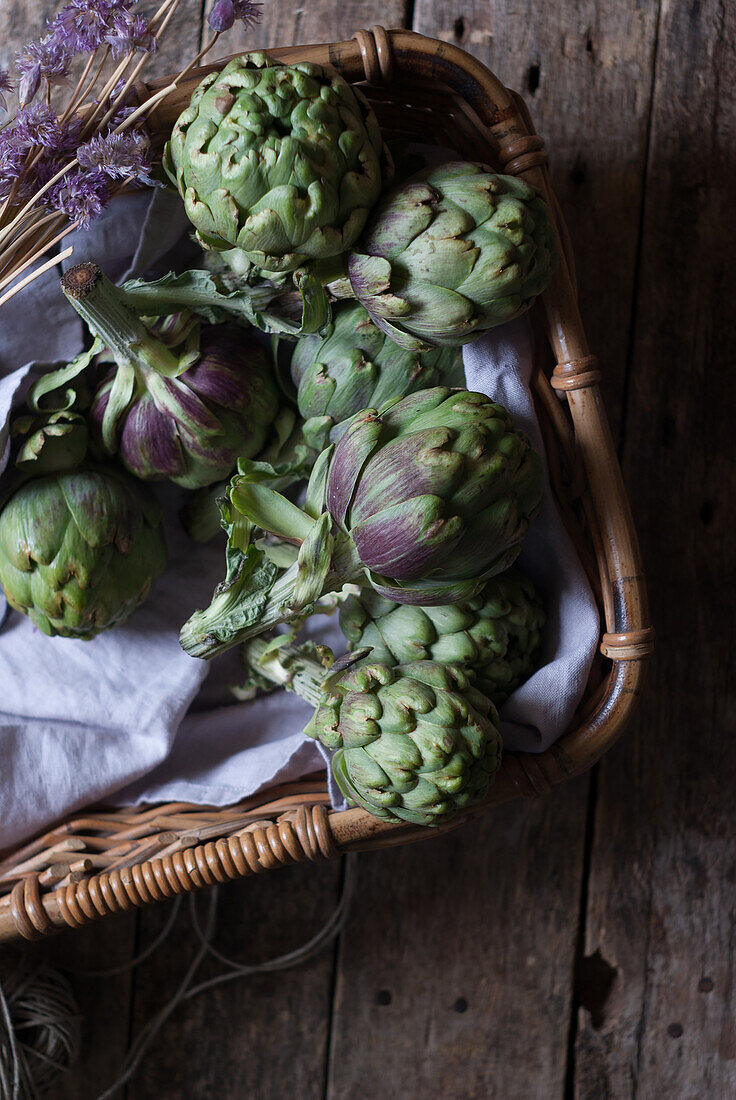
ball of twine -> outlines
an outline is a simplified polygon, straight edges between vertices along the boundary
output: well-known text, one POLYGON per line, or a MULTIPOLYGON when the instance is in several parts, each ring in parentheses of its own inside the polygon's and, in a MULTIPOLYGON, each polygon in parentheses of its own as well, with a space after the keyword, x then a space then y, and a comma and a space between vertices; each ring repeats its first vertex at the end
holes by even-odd
POLYGON ((46 1093, 75 1060, 79 1048, 80 1016, 70 985, 61 974, 23 954, 0 955, 0 1100, 34 1100, 46 1093))

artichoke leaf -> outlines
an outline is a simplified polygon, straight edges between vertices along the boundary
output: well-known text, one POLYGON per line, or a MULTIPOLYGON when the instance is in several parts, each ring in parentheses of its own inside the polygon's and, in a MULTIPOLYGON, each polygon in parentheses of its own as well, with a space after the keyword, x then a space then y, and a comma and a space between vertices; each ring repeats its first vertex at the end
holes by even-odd
POLYGON ((63 367, 46 373, 34 383, 29 392, 27 400, 28 407, 35 413, 46 413, 65 412, 73 408, 78 396, 76 390, 72 388, 65 389, 52 403, 41 403, 43 398, 66 386, 83 372, 89 365, 97 354, 103 350, 103 343, 98 337, 89 349, 80 353, 69 363, 63 367))
POLYGON ((196 611, 182 628, 179 638, 184 649, 193 656, 210 657, 222 646, 226 648, 238 641, 238 635, 261 618, 269 594, 278 574, 278 569, 256 545, 250 544, 244 552, 229 543, 226 552, 226 577, 215 589, 210 606, 204 610, 196 611))
POLYGON ((303 507, 305 512, 315 519, 319 518, 325 510, 327 477, 334 447, 330 445, 323 450, 315 461, 308 483, 303 507))
POLYGON ((115 453, 117 445, 118 422, 129 406, 133 397, 135 386, 135 372, 132 364, 117 368, 103 416, 101 433, 103 449, 109 454, 115 453))
POLYGON ((283 538, 292 538, 301 541, 306 540, 316 521, 281 494, 261 483, 249 481, 245 476, 239 475, 232 480, 228 493, 229 498, 235 509, 263 530, 283 538))
POLYGON ((290 606, 293 611, 300 611, 313 604, 323 593, 326 580, 331 567, 334 539, 331 533, 331 519, 326 512, 313 526, 309 534, 302 544, 297 561, 297 576, 294 587, 294 591, 290 606))

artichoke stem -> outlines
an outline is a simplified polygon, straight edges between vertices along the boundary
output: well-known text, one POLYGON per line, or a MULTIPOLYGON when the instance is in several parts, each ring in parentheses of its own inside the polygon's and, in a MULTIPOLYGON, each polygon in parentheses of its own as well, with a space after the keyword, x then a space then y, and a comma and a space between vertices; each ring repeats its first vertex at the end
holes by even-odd
MULTIPOLYGON (((298 574, 298 563, 294 563, 282 576, 278 578, 271 589, 258 622, 240 632, 237 638, 218 648, 217 652, 221 652, 237 642, 241 642, 262 634, 280 623, 289 623, 304 616, 305 608, 299 607, 292 609, 291 605, 294 595, 296 581, 298 574)), ((362 567, 355 552, 351 539, 341 533, 336 536, 332 565, 325 579, 319 598, 340 591, 346 583, 356 582, 362 573, 362 567)))
POLYGON ((178 360, 161 340, 153 335, 125 303, 124 295, 104 274, 96 263, 87 262, 74 266, 61 277, 61 287, 67 299, 84 321, 91 332, 102 340, 119 366, 133 365, 146 369, 154 367, 162 373, 176 375, 178 368, 178 360))
POLYGON ((305 654, 299 646, 287 645, 274 650, 270 648, 271 642, 264 638, 257 638, 248 643, 247 654, 249 662, 263 677, 297 694, 315 707, 319 705, 323 692, 322 684, 330 672, 320 662, 305 654))
MULTIPOLYGON (((280 623, 288 623, 303 617, 306 610, 304 606, 292 607, 299 568, 298 562, 289 568, 274 582, 263 605, 254 621, 245 626, 232 629, 227 622, 238 610, 246 610, 253 597, 253 591, 240 591, 236 585, 216 593, 209 607, 193 614, 180 630, 180 643, 185 651, 193 657, 209 660, 234 646, 264 633, 280 623)), ((326 595, 340 591, 345 584, 357 581, 362 576, 363 568, 351 539, 341 531, 336 534, 330 569, 325 578, 321 591, 315 595, 314 602, 326 595)))

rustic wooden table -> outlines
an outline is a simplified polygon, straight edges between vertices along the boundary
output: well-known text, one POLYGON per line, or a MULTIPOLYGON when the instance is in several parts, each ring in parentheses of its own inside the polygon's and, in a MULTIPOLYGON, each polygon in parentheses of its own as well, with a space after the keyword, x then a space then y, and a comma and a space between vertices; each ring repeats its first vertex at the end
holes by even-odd
MULTIPOLYGON (((357 891, 350 921, 335 948, 295 970, 228 983, 178 1008, 125 1093, 130 1100, 356 1097, 530 1100, 534 1098, 730 1098, 736 1095, 734 976, 735 846, 734 607, 728 586, 736 536, 728 499, 736 478, 732 460, 734 375, 730 346, 736 337, 733 163, 736 117, 731 79, 736 75, 736 7, 716 0, 556 0, 548 5, 492 0, 265 0, 263 24, 246 42, 231 35, 227 49, 342 38, 371 23, 407 27, 457 43, 482 58, 508 85, 523 92, 550 153, 553 180, 576 246, 585 327, 604 372, 604 390, 643 546, 659 642, 645 700, 634 727, 592 773, 536 802, 507 804, 463 835, 356 858, 357 891)), ((75 981, 86 1020, 82 1058, 57 1098, 90 1100, 111 1080, 138 1029, 173 991, 196 950, 184 912, 171 938, 135 972, 75 981)), ((292 870, 221 890, 218 948, 249 963, 289 950, 310 937, 336 901, 340 868, 326 865, 292 870)), ((51 957, 74 966, 121 965, 160 931, 167 912, 156 908, 48 943, 51 957)), ((0 0, 0 63, 37 31, 56 0, 0 0)), ((201 33, 201 0, 183 7, 160 70, 193 51, 201 33)))

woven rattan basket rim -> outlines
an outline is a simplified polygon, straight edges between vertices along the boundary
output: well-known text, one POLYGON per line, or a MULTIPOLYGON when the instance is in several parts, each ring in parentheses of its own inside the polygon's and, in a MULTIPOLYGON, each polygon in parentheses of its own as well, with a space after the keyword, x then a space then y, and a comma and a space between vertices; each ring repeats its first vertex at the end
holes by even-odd
MULTIPOLYGON (((583 559, 599 598, 605 630, 600 642, 601 662, 572 728, 543 754, 508 753, 486 800, 435 829, 389 823, 358 809, 328 813, 325 781, 321 776, 267 791, 232 809, 211 811, 181 804, 116 812, 91 811, 51 831, 0 861, 0 940, 36 936, 195 889, 308 859, 327 858, 339 852, 387 846, 430 838, 477 817, 496 804, 520 796, 535 796, 590 767, 616 741, 638 700, 653 641, 635 531, 599 389, 599 368, 587 345, 578 310, 571 244, 547 177, 545 152, 521 97, 507 90, 483 64, 457 47, 404 30, 388 31, 376 26, 344 42, 274 49, 269 52, 287 62, 307 60, 335 66, 350 81, 389 88, 394 79, 420 81, 446 95, 448 88, 463 111, 486 130, 501 167, 544 190, 556 217, 563 260, 535 315, 535 325, 545 333, 555 364, 550 378, 540 368, 535 380, 535 399, 549 426, 545 439, 551 469, 568 468, 565 497, 580 502, 592 540, 592 551, 583 559), (77 840, 84 834, 83 851, 71 844, 79 868, 54 883, 50 870, 64 843, 77 840), (566 398, 570 417, 564 416, 555 390, 566 398)), ((205 72, 222 66, 223 60, 197 71, 153 111, 148 122, 154 140, 167 134, 205 72)), ((140 89, 141 96, 167 86, 163 79, 140 89)), ((573 522, 571 511, 557 492, 564 521, 573 522)))

